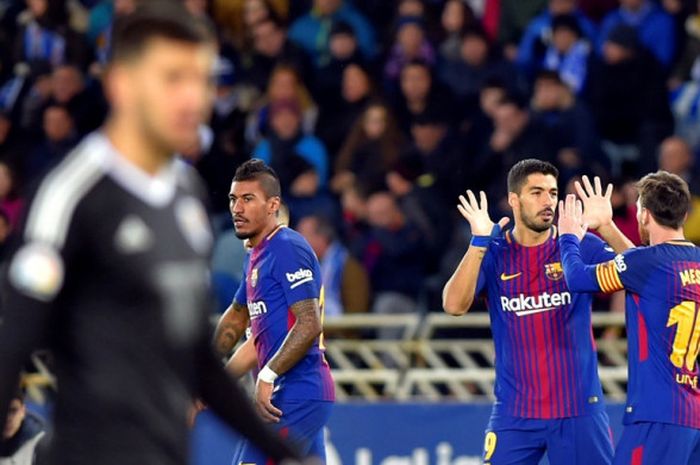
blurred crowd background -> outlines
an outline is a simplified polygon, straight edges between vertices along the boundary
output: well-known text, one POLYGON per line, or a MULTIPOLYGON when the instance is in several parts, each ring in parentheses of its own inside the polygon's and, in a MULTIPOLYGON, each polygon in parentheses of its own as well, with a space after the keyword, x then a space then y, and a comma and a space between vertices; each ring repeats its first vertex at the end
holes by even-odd
MULTIPOLYGON (((217 240, 212 263, 219 312, 228 305, 241 277, 244 248, 232 232, 227 195, 235 168, 250 157, 265 159, 280 175, 290 224, 307 238, 321 260, 328 316, 357 312, 440 311, 440 290, 467 247, 469 227, 455 209, 458 195, 468 188, 487 191, 493 218, 508 214, 505 175, 519 159, 534 157, 551 161, 559 168, 561 192, 570 191, 573 180, 583 174, 598 175, 615 185, 614 216, 621 229, 637 242, 634 181, 659 167, 680 175, 689 182, 696 206, 687 224, 687 237, 700 243, 700 179, 694 162, 700 149, 700 0, 182 0, 193 14, 206 18, 219 34, 219 58, 216 69, 216 100, 210 121, 201 127, 199 142, 180 156, 198 170, 208 187, 217 240)), ((115 19, 132 11, 141 0, 0 0, 0 242, 4 243, 17 224, 33 184, 104 120, 108 107, 99 82, 110 50, 110 32, 115 19)), ((599 302, 597 309, 609 309, 609 303, 599 302)))

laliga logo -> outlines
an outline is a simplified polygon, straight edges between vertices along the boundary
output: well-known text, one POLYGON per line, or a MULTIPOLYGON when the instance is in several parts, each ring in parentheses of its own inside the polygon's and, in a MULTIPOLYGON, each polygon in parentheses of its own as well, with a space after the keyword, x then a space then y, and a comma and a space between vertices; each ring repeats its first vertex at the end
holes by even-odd
POLYGON ((290 289, 293 289, 305 283, 313 280, 313 272, 308 269, 304 269, 300 268, 300 269, 293 273, 286 273, 286 277, 289 283, 291 282, 290 289))

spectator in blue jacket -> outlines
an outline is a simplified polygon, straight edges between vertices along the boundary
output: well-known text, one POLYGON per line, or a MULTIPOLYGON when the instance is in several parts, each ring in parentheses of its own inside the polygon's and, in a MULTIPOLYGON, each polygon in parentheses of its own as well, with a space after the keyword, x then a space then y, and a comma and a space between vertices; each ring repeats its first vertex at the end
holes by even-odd
POLYGON ((275 102, 270 107, 270 134, 255 147, 253 156, 262 160, 267 164, 273 167, 279 176, 283 189, 288 189, 292 184, 296 173, 288 172, 290 166, 296 166, 291 162, 294 157, 301 158, 313 167, 319 178, 320 187, 325 187, 328 179, 328 158, 326 150, 321 141, 314 136, 305 134, 301 130, 302 113, 299 104, 292 100, 275 102))
POLYGON ((551 41, 552 29, 552 21, 554 17, 564 15, 572 15, 578 23, 583 36, 593 43, 597 42, 597 28, 577 7, 577 0, 549 0, 548 8, 530 22, 519 44, 516 62, 523 70, 529 73, 534 73, 543 60, 545 52, 551 41))
POLYGON ((651 0, 620 0, 620 7, 607 15, 602 23, 598 44, 602 54, 602 47, 611 31, 621 24, 632 27, 637 31, 639 42, 652 53, 655 58, 667 69, 671 66, 675 55, 675 31, 673 18, 659 6, 651 0))
POLYGON ((552 24, 552 44, 548 47, 542 68, 558 72, 562 79, 576 94, 580 94, 584 87, 588 71, 589 56, 591 52, 591 47, 588 41, 582 36, 582 32, 575 17, 571 15, 562 15, 554 18, 552 24))
POLYGON ((329 38, 332 27, 336 22, 342 21, 350 25, 354 31, 361 51, 366 58, 372 58, 375 53, 375 36, 374 31, 368 20, 351 5, 343 0, 314 0, 312 8, 310 12, 294 21, 289 31, 289 38, 298 44, 311 55, 314 64, 318 67, 325 65, 330 60, 329 45, 329 38))

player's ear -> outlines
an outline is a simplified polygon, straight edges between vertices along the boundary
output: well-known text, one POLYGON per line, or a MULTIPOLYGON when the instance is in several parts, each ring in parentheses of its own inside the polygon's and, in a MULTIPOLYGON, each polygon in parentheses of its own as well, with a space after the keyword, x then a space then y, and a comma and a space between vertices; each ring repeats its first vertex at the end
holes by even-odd
POLYGON ((281 201, 280 197, 276 196, 269 198, 269 200, 270 200, 268 204, 268 214, 272 215, 276 214, 279 210, 281 205, 281 201))
POLYGON ((513 192, 509 192, 508 195, 508 202, 509 206, 513 209, 515 209, 519 207, 518 196, 517 194, 513 192))

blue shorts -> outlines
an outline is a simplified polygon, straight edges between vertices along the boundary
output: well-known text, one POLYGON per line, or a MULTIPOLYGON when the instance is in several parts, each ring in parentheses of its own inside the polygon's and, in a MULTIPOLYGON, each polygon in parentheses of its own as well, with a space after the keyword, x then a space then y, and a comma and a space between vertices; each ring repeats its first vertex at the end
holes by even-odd
POLYGON ((506 422, 501 421, 493 422, 493 416, 486 433, 483 457, 484 464, 497 465, 538 465, 546 452, 550 465, 610 465, 613 457, 613 445, 608 416, 604 410, 589 415, 550 420, 536 419, 514 418, 506 422))
MULTIPOLYGON (((283 412, 280 422, 274 425, 281 437, 289 439, 300 451, 304 457, 317 457, 325 464, 326 457, 324 435, 324 427, 329 419, 333 403, 329 401, 291 401, 274 402, 275 406, 283 412)), ((233 462, 233 465, 249 464, 266 465, 272 462, 267 456, 249 442, 245 440, 233 462)))
POLYGON ((625 426, 622 435, 615 452, 614 465, 652 465, 661 464, 684 465, 695 465, 700 464, 700 430, 671 424, 648 422, 633 423, 625 426))

